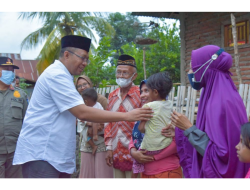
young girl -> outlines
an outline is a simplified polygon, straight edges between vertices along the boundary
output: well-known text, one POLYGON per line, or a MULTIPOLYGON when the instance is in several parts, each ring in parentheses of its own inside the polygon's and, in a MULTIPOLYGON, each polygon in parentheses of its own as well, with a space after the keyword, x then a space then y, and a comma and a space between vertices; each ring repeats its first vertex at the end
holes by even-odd
MULTIPOLYGON (((172 82, 167 72, 157 73, 149 77, 147 81, 146 80, 146 85, 148 88, 149 93, 148 100, 149 103, 144 104, 143 107, 150 107, 154 111, 153 116, 149 121, 141 121, 138 127, 141 133, 145 133, 139 149, 147 150, 147 155, 153 155, 157 154, 170 145, 172 141, 172 138, 167 138, 161 134, 161 130, 169 124, 171 123, 170 119, 171 115, 171 111, 173 106, 171 101, 167 100, 166 101, 166 97, 169 93, 172 88, 172 82)), ((138 173, 144 172, 144 165, 134 161, 133 166, 133 174, 135 178, 138 173)), ((138 147, 138 143, 134 146, 138 147)))
MULTIPOLYGON (((243 124, 241 128, 241 130, 240 141, 236 147, 237 151, 237 155, 240 161, 244 163, 250 163, 250 122, 246 122, 248 123, 243 124)), ((245 178, 250 178, 250 167, 249 170, 245 178)))
MULTIPOLYGON (((79 120, 78 121, 78 128, 81 128, 82 134, 82 136, 84 143, 88 142, 88 143, 92 148, 92 154, 94 155, 96 153, 98 146, 92 141, 98 141, 98 137, 97 132, 98 134, 98 128, 100 124, 96 123, 88 122, 89 125, 87 126, 91 126, 92 131, 93 135, 93 140, 92 139, 91 137, 87 136, 88 127, 86 127, 87 122, 84 122, 84 123, 79 120)), ((88 88, 82 92, 82 96, 84 100, 85 105, 103 110, 103 108, 100 103, 97 102, 97 94, 94 88, 88 88)))

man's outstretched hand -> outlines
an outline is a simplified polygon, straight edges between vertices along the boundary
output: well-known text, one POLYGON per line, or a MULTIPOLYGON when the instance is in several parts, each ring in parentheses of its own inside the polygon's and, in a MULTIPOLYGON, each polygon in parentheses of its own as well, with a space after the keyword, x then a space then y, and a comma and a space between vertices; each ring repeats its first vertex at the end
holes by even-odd
POLYGON ((147 121, 151 119, 153 116, 153 114, 152 116, 153 112, 151 108, 147 107, 148 108, 138 108, 126 113, 126 121, 138 121, 143 120, 147 121))

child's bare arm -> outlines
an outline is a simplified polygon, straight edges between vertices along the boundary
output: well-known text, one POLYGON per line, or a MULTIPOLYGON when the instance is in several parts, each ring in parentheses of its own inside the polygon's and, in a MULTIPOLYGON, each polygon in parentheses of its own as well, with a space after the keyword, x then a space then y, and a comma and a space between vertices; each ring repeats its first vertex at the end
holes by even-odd
POLYGON ((138 127, 138 128, 141 133, 145 133, 145 125, 147 121, 141 121, 138 127))
POLYGON ((92 127, 93 129, 93 140, 97 141, 98 139, 98 129, 100 126, 99 125, 101 124, 97 123, 93 123, 92 127))

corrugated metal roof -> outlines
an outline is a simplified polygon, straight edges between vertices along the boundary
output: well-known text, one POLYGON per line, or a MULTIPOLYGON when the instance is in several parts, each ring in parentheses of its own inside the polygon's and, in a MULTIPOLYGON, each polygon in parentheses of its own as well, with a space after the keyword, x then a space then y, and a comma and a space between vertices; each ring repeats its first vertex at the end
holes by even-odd
POLYGON ((175 19, 179 19, 179 12, 132 12, 132 15, 137 16, 144 16, 153 17, 164 18, 175 19))
POLYGON ((34 82, 36 82, 38 78, 38 73, 36 67, 36 66, 38 62, 37 60, 13 60, 14 64, 20 67, 18 68, 20 69, 16 69, 15 71, 16 75, 27 80, 34 82))
POLYGON ((5 56, 10 58, 14 60, 20 60, 21 58, 20 54, 16 53, 0 53, 0 56, 4 56, 3 57, 5 56))
POLYGON ((13 58, 13 63, 19 67, 19 69, 15 69, 15 74, 21 78, 25 78, 24 79, 32 82, 36 82, 38 78, 38 72, 36 68, 36 66, 38 62, 38 60, 21 60, 21 58, 20 54, 10 53, 0 53, 0 56, 6 56, 11 58, 12 60, 13 58))

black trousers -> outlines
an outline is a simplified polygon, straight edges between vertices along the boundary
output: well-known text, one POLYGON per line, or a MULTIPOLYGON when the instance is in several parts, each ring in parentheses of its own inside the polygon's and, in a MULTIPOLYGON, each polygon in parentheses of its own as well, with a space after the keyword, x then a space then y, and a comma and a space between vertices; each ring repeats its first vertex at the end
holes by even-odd
POLYGON ((26 178, 70 178, 70 176, 71 174, 60 172, 57 170, 50 164, 46 161, 39 160, 37 161, 32 161, 25 163, 22 165, 22 169, 23 177, 26 178))

